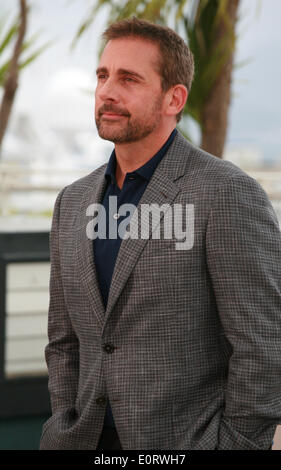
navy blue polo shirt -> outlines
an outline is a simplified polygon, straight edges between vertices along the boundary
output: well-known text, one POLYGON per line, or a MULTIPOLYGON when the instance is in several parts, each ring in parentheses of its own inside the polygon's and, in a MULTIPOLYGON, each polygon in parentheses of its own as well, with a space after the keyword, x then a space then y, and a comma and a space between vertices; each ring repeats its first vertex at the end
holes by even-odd
MULTIPOLYGON (((118 233, 118 226, 121 221, 129 215, 119 216, 118 211, 120 205, 127 203, 137 205, 147 186, 151 177, 157 166, 166 153, 178 130, 174 129, 164 145, 161 148, 149 161, 139 168, 126 174, 121 190, 117 185, 115 174, 116 170, 116 160, 115 149, 111 155, 105 173, 105 177, 107 182, 102 202, 105 209, 106 219, 105 227, 106 229, 106 238, 101 238, 97 237, 93 242, 94 256, 97 275, 104 306, 106 308, 109 290, 113 273, 115 263, 122 240, 118 233), (113 238, 109 238, 109 217, 114 217, 117 228, 117 236, 113 238), (113 204, 110 212, 109 196, 115 196, 116 206, 116 212, 112 210, 113 204)), ((110 405, 108 402, 104 425, 114 427, 114 423, 110 405)), ((98 223, 94 229, 98 231, 98 223)))

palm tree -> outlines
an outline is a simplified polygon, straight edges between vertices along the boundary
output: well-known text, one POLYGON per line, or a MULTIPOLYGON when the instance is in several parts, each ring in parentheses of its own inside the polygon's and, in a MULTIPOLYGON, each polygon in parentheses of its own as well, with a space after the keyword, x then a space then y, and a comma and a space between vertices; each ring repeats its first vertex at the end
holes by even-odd
POLYGON ((182 132, 188 137, 187 118, 191 117, 198 123, 201 133, 201 148, 217 156, 222 158, 228 124, 228 116, 231 98, 231 82, 233 66, 233 60, 236 41, 235 28, 237 20, 237 14, 240 0, 125 0, 118 3, 114 0, 95 0, 86 18, 82 23, 74 39, 73 45, 94 21, 97 13, 104 6, 109 7, 109 16, 108 23, 126 18, 132 15, 149 20, 156 23, 167 24, 177 31, 187 42, 194 55, 195 63, 195 77, 188 101, 184 111, 183 127, 179 126, 182 132))
POLYGON ((18 86, 19 71, 28 65, 37 58, 48 45, 47 43, 28 56, 22 59, 22 55, 32 46, 37 36, 35 36, 27 41, 25 39, 27 29, 28 11, 28 6, 25 0, 19 0, 20 13, 18 19, 11 24, 7 31, 5 25, 6 21, 2 18, 0 22, 0 58, 7 55, 13 43, 15 43, 9 59, 4 59, 0 65, 0 86, 3 90, 2 100, 0 104, 0 151, 11 113, 15 98, 16 93, 18 86))
POLYGON ((201 130, 201 148, 217 156, 222 158, 228 125, 228 116, 231 99, 231 84, 233 65, 233 60, 236 40, 235 29, 239 0, 210 0, 198 2, 191 20, 183 17, 190 47, 195 56, 196 74, 187 106, 187 112, 199 123, 201 130))

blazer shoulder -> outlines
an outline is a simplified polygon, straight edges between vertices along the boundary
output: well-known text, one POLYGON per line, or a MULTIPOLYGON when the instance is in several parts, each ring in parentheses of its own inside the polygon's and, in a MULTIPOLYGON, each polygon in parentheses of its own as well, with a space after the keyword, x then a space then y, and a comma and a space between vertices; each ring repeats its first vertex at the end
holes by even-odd
POLYGON ((62 188, 57 196, 54 209, 64 214, 68 217, 78 212, 82 200, 86 192, 87 192, 94 188, 97 183, 104 177, 104 174, 107 164, 105 163, 93 171, 89 174, 76 180, 72 183, 62 188))
POLYGON ((185 167, 184 176, 190 178, 191 176, 201 184, 212 185, 226 184, 231 180, 242 179, 250 181, 255 181, 257 184, 256 180, 243 170, 233 163, 213 155, 195 146, 188 141, 179 133, 175 148, 175 152, 185 157, 186 164, 185 167))
POLYGON ((63 197, 78 198, 83 196, 86 191, 92 189, 99 180, 103 177, 107 164, 107 162, 93 171, 89 174, 76 180, 72 183, 65 187, 63 197))

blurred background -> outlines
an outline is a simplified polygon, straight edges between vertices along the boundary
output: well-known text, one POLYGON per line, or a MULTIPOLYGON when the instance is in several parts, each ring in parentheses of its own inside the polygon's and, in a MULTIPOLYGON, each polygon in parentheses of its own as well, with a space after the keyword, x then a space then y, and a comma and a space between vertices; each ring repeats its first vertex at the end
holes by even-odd
MULTIPOLYGON (((279 25, 281 14, 281 3, 277 0, 119 0, 0 0, 0 449, 37 449, 43 423, 50 415, 44 350, 47 340, 48 285, 50 268, 48 239, 54 202, 59 190, 76 179, 89 173, 107 161, 114 144, 99 139, 94 120, 94 92, 96 83, 95 72, 101 47, 100 36, 108 23, 133 14, 172 27, 187 41, 194 54, 196 71, 195 78, 182 121, 178 125, 182 133, 196 145, 224 160, 230 160, 259 181, 269 195, 278 218, 281 223, 281 120, 280 61, 281 31, 279 25)), ((281 449, 278 432, 274 440, 274 448, 281 449)))

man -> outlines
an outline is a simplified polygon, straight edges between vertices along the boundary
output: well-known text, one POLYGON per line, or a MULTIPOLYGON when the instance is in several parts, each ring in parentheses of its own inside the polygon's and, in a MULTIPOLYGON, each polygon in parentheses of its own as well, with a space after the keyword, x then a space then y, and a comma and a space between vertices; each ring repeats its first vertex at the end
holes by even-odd
POLYGON ((258 183, 233 164, 223 161, 192 146, 175 128, 185 104, 193 76, 193 57, 184 42, 170 29, 133 18, 111 25, 104 35, 107 42, 98 67, 95 112, 97 128, 101 137, 115 143, 115 149, 108 163, 63 189, 56 199, 50 240, 51 258, 49 325, 49 343, 46 349, 52 416, 44 425, 40 449, 269 449, 276 427, 281 418, 281 265, 280 261, 281 237, 278 221, 267 196, 258 183))

